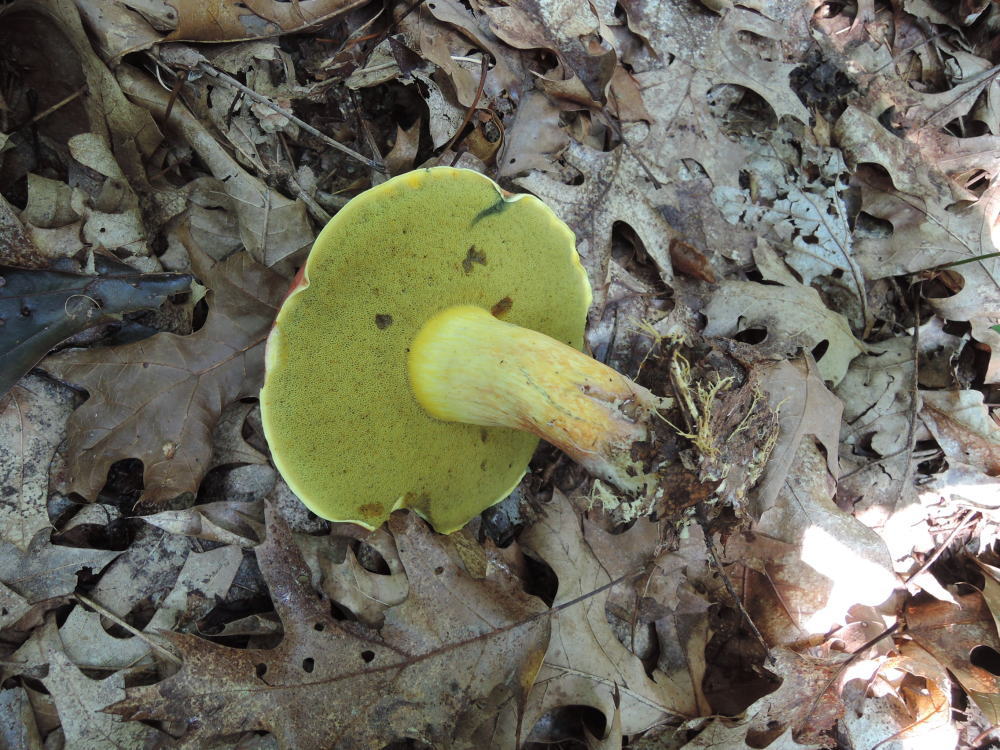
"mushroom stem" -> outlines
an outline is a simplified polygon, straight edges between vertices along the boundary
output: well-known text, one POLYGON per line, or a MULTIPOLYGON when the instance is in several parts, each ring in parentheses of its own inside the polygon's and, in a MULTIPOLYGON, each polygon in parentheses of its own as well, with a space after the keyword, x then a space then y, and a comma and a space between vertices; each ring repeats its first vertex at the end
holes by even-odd
POLYGON ((487 426, 502 426, 528 431, 555 445, 596 476, 635 496, 653 488, 653 478, 641 459, 643 445, 651 442, 653 415, 666 405, 664 400, 609 367, 544 334, 495 319, 489 312, 476 306, 463 305, 446 308, 425 323, 411 345, 408 364, 411 387, 419 404, 432 416, 442 420, 487 426))

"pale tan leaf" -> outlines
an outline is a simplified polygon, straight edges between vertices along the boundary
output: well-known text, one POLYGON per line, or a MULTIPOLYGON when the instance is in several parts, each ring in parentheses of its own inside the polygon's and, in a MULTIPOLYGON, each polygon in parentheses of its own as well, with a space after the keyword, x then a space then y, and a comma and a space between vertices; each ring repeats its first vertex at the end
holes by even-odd
POLYGON ((847 321, 842 315, 827 308, 816 290, 806 286, 777 286, 741 281, 726 281, 719 285, 705 311, 708 321, 704 333, 708 336, 731 336, 750 328, 765 328, 768 334, 767 339, 758 347, 775 354, 793 355, 799 347, 811 352, 822 342, 826 342, 827 348, 818 361, 819 371, 823 379, 836 385, 844 378, 851 360, 866 351, 865 345, 854 336, 847 321))
POLYGON ((49 543, 49 531, 41 530, 33 538, 25 551, 9 542, 0 542, 0 580, 31 604, 71 593, 77 587, 77 574, 86 569, 97 572, 102 570, 122 553, 114 551, 59 546, 49 543))
MULTIPOLYGON (((107 633, 101 622, 101 614, 76 606, 59 630, 66 654, 78 667, 113 670, 125 669, 146 661, 151 652, 150 638, 157 642, 159 631, 190 630, 196 621, 205 616, 227 593, 243 559, 240 547, 224 546, 203 553, 193 552, 188 556, 170 591, 157 608, 144 630, 146 638, 135 635, 126 638, 114 637, 107 633)), ((112 603, 112 612, 119 608, 112 603)))
POLYGON ((0 399, 0 514, 0 538, 24 550, 39 531, 50 526, 47 508, 49 493, 49 468, 56 450, 66 433, 66 423, 73 407, 74 396, 71 392, 44 378, 29 374, 0 399))
POLYGON ((23 687, 18 686, 0 690, 0 746, 6 750, 42 750, 43 746, 41 736, 27 693, 23 687))
POLYGON ((42 681, 54 700, 68 747, 77 747, 95 750, 122 750, 126 748, 140 749, 158 740, 166 740, 166 736, 157 729, 138 723, 125 721, 101 710, 124 698, 125 675, 117 673, 99 681, 88 678, 75 667, 65 653, 53 619, 44 628, 43 644, 49 667, 48 674, 42 681))
POLYGON ((960 463, 970 465, 992 476, 1000 475, 1000 428, 991 416, 984 402, 983 392, 974 390, 956 391, 922 391, 923 408, 920 415, 942 449, 949 458, 960 463))
POLYGON ((663 721, 696 714, 695 700, 689 685, 683 686, 658 670, 649 678, 642 663, 618 641, 607 620, 605 609, 608 591, 589 596, 611 580, 581 532, 578 519, 567 499, 556 490, 543 519, 527 529, 520 541, 552 568, 560 581, 554 607, 585 595, 584 601, 554 619, 552 637, 529 700, 527 725, 532 725, 537 718, 555 708, 571 705, 591 706, 603 714, 610 726, 617 710, 614 698, 615 685, 620 691, 621 725, 625 735, 643 731, 663 721))

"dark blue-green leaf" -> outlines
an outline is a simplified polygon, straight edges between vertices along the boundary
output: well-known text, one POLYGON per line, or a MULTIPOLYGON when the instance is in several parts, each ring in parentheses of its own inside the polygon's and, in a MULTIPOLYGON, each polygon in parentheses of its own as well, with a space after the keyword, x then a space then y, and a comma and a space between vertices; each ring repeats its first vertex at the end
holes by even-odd
POLYGON ((187 291, 192 279, 191 275, 171 273, 143 274, 122 263, 101 257, 95 262, 97 275, 50 270, 31 270, 0 265, 0 395, 4 394, 18 379, 60 342, 74 334, 127 312, 158 307, 167 297, 187 291))

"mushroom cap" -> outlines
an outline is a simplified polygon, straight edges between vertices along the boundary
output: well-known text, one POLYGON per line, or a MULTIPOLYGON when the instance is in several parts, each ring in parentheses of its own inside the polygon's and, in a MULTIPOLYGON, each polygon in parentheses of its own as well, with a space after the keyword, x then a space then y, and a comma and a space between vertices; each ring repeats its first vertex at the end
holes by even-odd
POLYGON ((478 305, 504 320, 548 335, 580 349, 592 291, 576 251, 574 233, 534 196, 505 194, 491 179, 470 170, 438 167, 400 175, 357 196, 338 212, 317 237, 305 265, 303 277, 283 303, 267 343, 265 381, 261 394, 263 425, 276 467, 302 502, 320 517, 376 528, 397 508, 410 507, 444 534, 458 529, 481 511, 505 498, 519 482, 539 441, 534 435, 510 429, 440 421, 429 416, 415 399, 408 381, 406 353, 423 324, 442 309, 459 304, 478 305))

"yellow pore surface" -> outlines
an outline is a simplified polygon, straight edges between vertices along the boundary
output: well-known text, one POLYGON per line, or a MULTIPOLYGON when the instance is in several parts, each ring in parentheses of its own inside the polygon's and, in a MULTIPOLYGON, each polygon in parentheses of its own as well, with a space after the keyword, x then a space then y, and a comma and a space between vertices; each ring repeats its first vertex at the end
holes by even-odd
POLYGON ((530 196, 503 196, 492 180, 469 170, 436 168, 403 174, 356 197, 335 216, 317 238, 306 265, 306 285, 293 293, 280 310, 267 349, 267 373, 261 399, 264 429, 277 467, 292 489, 312 511, 325 518, 378 527, 396 507, 412 507, 442 533, 454 531, 484 509, 504 498, 521 479, 538 438, 512 429, 443 422, 429 416, 414 398, 407 379, 407 354, 413 340, 426 320, 447 307, 468 303, 492 312, 500 319, 541 332, 580 349, 591 292, 575 249, 573 234, 544 204, 530 196))

